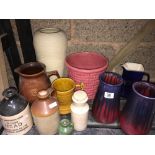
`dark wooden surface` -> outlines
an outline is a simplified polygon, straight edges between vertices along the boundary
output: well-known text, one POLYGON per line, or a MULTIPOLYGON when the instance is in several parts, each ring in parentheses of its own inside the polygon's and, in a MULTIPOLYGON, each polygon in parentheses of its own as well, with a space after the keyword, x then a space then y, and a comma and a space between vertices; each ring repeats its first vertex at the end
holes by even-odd
POLYGON ((32 33, 30 20, 28 19, 16 19, 15 22, 16 20, 16 24, 18 32, 20 42, 21 46, 24 59, 24 63, 26 63, 36 61, 36 57, 34 48, 33 43, 33 38, 32 33))
POLYGON ((18 83, 19 77, 14 71, 15 68, 21 65, 21 62, 17 47, 13 32, 11 24, 9 19, 5 19, 7 20, 0 20, 0 27, 2 32, 7 34, 6 36, 2 38, 2 43, 3 49, 6 54, 7 58, 8 59, 11 70, 16 84, 18 87, 18 83))

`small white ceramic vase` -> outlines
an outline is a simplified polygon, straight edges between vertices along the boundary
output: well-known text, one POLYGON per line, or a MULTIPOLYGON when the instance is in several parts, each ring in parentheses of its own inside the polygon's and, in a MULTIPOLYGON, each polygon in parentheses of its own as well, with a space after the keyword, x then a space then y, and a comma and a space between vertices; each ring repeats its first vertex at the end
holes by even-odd
MULTIPOLYGON (((46 71, 56 70, 59 72, 60 76, 63 76, 64 65, 64 61, 66 56, 67 42, 67 38, 65 32, 58 28, 40 28, 34 33, 33 42, 36 54, 37 60, 38 61, 44 63, 46 66, 46 71)), ((50 78, 51 82, 56 78, 54 77, 50 78)))

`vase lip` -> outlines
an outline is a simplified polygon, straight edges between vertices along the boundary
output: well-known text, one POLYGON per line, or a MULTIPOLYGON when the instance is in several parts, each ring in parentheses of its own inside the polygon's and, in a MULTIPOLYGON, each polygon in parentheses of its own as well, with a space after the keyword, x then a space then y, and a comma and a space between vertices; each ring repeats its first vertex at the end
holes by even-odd
POLYGON ((135 87, 136 85, 140 85, 140 84, 145 86, 149 86, 154 89, 155 92, 155 85, 151 83, 143 81, 137 81, 139 82, 134 82, 132 86, 133 91, 138 95, 144 98, 152 100, 155 100, 155 97, 150 97, 143 95, 137 91, 135 87))
POLYGON ((57 92, 61 94, 62 93, 63 95, 64 91, 66 93, 68 93, 74 90, 76 86, 76 84, 74 80, 68 77, 61 77, 57 79, 56 79, 52 82, 52 86, 57 92), (67 80, 72 82, 73 86, 74 87, 70 89, 65 91, 59 90, 54 87, 55 83, 60 81, 61 80, 67 80))
POLYGON ((53 33, 57 33, 61 31, 61 29, 60 28, 52 27, 43 27, 45 28, 41 28, 40 27, 39 32, 47 34, 53 33))
POLYGON ((115 87, 121 86, 123 83, 123 79, 121 75, 117 73, 113 72, 106 71, 106 72, 100 74, 99 78, 101 82, 105 84, 106 85, 110 86, 115 87), (120 77, 120 83, 114 85, 112 84, 107 83, 102 79, 105 74, 109 73, 107 74, 113 74, 113 75, 118 77, 119 79, 120 77))
POLYGON ((102 54, 95 51, 75 51, 77 52, 73 51, 75 52, 70 54, 65 58, 65 65, 69 68, 75 71, 76 71, 80 72, 79 71, 83 73, 95 73, 100 72, 107 69, 108 65, 109 65, 109 61, 107 57, 103 55, 102 54), (74 65, 69 62, 70 60, 71 59, 75 57, 76 57, 76 61, 77 61, 81 62, 77 59, 77 56, 81 56, 87 58, 88 55, 89 57, 89 55, 100 58, 101 59, 105 62, 104 65, 99 66, 101 67, 90 68, 90 69, 83 67, 79 67, 74 65))

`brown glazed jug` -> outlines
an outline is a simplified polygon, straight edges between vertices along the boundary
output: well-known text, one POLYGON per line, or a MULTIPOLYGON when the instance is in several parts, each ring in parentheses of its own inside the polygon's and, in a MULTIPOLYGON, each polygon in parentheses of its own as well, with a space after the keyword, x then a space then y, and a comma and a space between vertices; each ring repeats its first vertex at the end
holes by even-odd
POLYGON ((56 71, 45 72, 45 67, 46 67, 43 63, 37 62, 29 62, 31 63, 26 63, 22 65, 15 69, 15 72, 19 74, 19 88, 20 94, 24 96, 27 100, 27 101, 31 103, 35 100, 37 99, 37 92, 41 90, 45 90, 49 88, 51 85, 51 83, 49 77, 53 76, 54 75, 58 77, 58 78, 60 77, 58 72, 56 71))

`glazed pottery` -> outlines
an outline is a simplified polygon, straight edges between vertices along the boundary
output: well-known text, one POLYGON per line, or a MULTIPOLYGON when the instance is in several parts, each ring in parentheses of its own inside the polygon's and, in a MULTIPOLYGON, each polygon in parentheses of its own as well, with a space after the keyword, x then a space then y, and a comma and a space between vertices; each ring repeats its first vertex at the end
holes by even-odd
POLYGON ((123 131, 128 134, 146 134, 150 131, 155 112, 155 85, 145 82, 135 82, 132 86, 133 91, 132 92, 129 97, 125 106, 121 114, 120 119, 120 124, 123 131))
MULTIPOLYGON (((34 33, 33 42, 37 59, 40 62, 44 63, 46 66, 46 71, 57 70, 61 76, 63 75, 64 65, 64 61, 66 56, 67 42, 67 38, 65 32, 58 28, 40 28, 34 33)), ((55 80, 54 79, 52 76, 51 81, 55 80)))
POLYGON ((77 131, 82 131, 86 129, 87 128, 88 116, 89 106, 87 102, 88 101, 88 97, 85 91, 79 90, 75 92, 72 97, 73 103, 71 105, 71 118, 74 125, 74 129, 77 131))
POLYGON ((83 89, 83 85, 82 83, 80 84, 76 84, 72 79, 68 78, 60 78, 56 79, 52 84, 52 87, 54 90, 56 94, 57 99, 59 102, 59 110, 60 114, 69 114, 71 111, 70 106, 72 102, 72 96, 74 92, 74 91, 76 88, 83 89))
POLYGON ((19 95, 16 88, 12 87, 9 88, 3 91, 3 94, 4 98, 0 103, 0 119, 5 130, 8 135, 21 135, 25 134, 31 129, 33 124, 28 102, 27 102, 23 96, 19 95))
POLYGON ((51 85, 49 78, 50 77, 54 75, 58 77, 60 77, 57 71, 51 71, 46 73, 45 70, 45 65, 41 63, 37 62, 31 62, 22 65, 15 69, 15 72, 19 74, 20 77, 19 82, 19 90, 22 95, 31 103, 35 100, 37 99, 37 92, 44 89, 44 90, 48 89, 51 85))
POLYGON ((72 122, 68 119, 63 119, 60 121, 59 128, 59 135, 71 135, 73 131, 73 127, 74 129, 72 122))
POLYGON ((77 83, 83 82, 85 87, 84 89, 88 95, 89 100, 90 99, 94 99, 98 85, 99 85, 99 75, 107 69, 108 65, 108 59, 102 55, 96 52, 76 52, 78 53, 73 53, 67 56, 65 60, 68 72, 68 76, 74 80, 77 83))
POLYGON ((123 79, 122 78, 119 74, 112 72, 104 72, 106 73, 102 73, 99 78, 100 79, 100 83, 93 103, 92 112, 93 116, 96 120, 97 121, 103 123, 112 123, 116 121, 118 119, 120 111, 119 110, 120 103, 121 87, 123 83, 123 79))
POLYGON ((31 107, 31 110, 34 122, 36 127, 40 134, 47 135, 52 135, 57 133, 58 132, 59 120, 60 119, 59 116, 58 103, 56 99, 52 97, 51 96, 49 91, 47 90, 41 90, 43 91, 39 91, 37 95, 38 99, 34 101, 31 107))
POLYGON ((122 65, 123 70, 122 77, 124 81, 122 92, 122 96, 124 97, 128 97, 132 90, 132 85, 134 82, 143 80, 144 77, 146 77, 146 81, 149 82, 150 78, 149 74, 145 72, 144 73, 144 68, 142 64, 128 62, 122 65))

